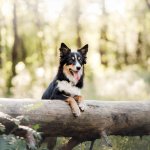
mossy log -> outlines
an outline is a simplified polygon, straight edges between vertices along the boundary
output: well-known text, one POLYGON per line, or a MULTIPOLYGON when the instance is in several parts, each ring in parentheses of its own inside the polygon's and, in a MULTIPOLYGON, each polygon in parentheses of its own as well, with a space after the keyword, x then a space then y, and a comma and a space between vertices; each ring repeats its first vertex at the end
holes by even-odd
MULTIPOLYGON (((79 139, 81 141, 91 141, 98 138, 103 137, 107 140, 107 135, 133 136, 137 136, 150 135, 150 101, 102 101, 86 100, 85 102, 87 106, 86 110, 78 117, 74 117, 69 106, 66 102, 59 100, 45 100, 23 99, 8 99, 0 98, 0 111, 13 117, 22 116, 27 119, 23 119, 21 124, 31 126, 38 124, 38 131, 43 132, 46 136, 57 137, 55 136, 71 137, 75 139, 79 139)), ((2 118, 0 118, 0 123, 5 124, 2 118)))

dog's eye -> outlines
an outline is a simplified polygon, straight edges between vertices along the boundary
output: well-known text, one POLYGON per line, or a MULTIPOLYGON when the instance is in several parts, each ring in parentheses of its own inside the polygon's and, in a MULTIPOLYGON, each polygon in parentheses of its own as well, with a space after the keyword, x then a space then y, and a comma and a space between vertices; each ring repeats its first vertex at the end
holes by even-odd
POLYGON ((72 60, 75 60, 74 56, 73 58, 72 56, 72 60))
POLYGON ((79 58, 78 56, 78 60, 81 60, 80 56, 79 58))

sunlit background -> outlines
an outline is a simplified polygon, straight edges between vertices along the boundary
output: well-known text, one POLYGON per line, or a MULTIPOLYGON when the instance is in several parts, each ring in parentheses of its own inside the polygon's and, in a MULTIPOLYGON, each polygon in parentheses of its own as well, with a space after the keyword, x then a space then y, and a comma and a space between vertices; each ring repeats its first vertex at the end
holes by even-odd
MULTIPOLYGON (((0 96, 3 97, 30 98, 40 98, 45 89, 56 74, 58 68, 59 56, 59 47, 61 42, 65 43, 72 49, 77 49, 89 43, 89 49, 85 75, 85 84, 83 94, 86 99, 109 100, 146 100, 150 99, 150 0, 64 0, 0 0, 0 76, 0 96)), ((143 143, 139 146, 139 150, 146 150, 150 150, 150 145, 146 142, 144 149, 141 149, 143 143)), ((123 140, 121 145, 128 143, 129 147, 130 146, 128 137, 127 139, 123 140)), ((116 146, 116 150, 122 149, 116 146)), ((138 150, 138 148, 133 148, 133 149, 138 150)))

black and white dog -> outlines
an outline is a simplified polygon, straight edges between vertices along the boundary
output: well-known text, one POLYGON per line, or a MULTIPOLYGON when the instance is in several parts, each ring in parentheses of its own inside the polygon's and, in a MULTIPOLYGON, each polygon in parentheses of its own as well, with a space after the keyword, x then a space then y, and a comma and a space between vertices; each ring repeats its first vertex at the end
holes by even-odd
POLYGON ((83 99, 81 95, 81 90, 83 86, 84 72, 84 64, 86 64, 86 55, 88 51, 88 45, 86 45, 75 52, 71 52, 71 48, 70 50, 64 43, 61 43, 61 47, 59 48, 60 52, 60 62, 58 72, 55 78, 50 84, 46 91, 44 93, 42 97, 42 99, 58 99, 66 101, 70 106, 75 117, 80 115, 80 110, 83 111, 84 111, 85 107, 83 101, 83 99))

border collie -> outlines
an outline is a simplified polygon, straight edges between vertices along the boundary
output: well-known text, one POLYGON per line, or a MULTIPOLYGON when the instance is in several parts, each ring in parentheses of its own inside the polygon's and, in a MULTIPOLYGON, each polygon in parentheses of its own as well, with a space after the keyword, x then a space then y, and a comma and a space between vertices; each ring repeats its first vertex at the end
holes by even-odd
POLYGON ((72 110, 73 115, 77 117, 78 116, 80 116, 80 110, 84 112, 85 106, 83 102, 83 99, 81 95, 81 90, 83 86, 84 72, 84 64, 86 64, 86 55, 88 51, 88 45, 86 45, 75 52, 71 52, 71 48, 70 50, 64 43, 61 43, 61 45, 59 49, 60 51, 60 61, 57 75, 56 76, 44 93, 42 97, 42 99, 57 99, 66 101, 70 106, 72 110))

